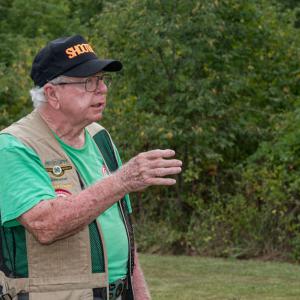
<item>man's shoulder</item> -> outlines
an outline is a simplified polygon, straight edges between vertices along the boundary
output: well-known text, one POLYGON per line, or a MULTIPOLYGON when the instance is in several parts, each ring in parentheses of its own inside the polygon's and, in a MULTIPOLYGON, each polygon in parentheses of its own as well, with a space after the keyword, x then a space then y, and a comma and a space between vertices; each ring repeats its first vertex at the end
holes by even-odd
POLYGON ((6 149, 19 148, 27 149, 28 147, 24 145, 24 143, 19 139, 15 133, 17 127, 24 122, 24 120, 28 118, 31 114, 29 114, 18 120, 13 123, 0 131, 0 150, 6 149))
POLYGON ((0 131, 0 134, 8 134, 12 135, 16 137, 19 137, 20 133, 23 133, 20 135, 27 135, 28 131, 38 132, 37 128, 41 129, 40 128, 40 124, 35 121, 37 119, 38 115, 37 111, 33 110, 32 112, 26 115, 20 119, 12 123, 12 124, 5 128, 0 131), (28 130, 28 127, 33 127, 31 128, 33 130, 28 130))
POLYGON ((21 148, 25 149, 27 148, 19 139, 12 135, 7 133, 0 133, 0 150, 10 149, 14 149, 18 148, 21 149, 21 148))
POLYGON ((86 127, 86 129, 89 133, 92 136, 96 135, 99 132, 103 130, 106 130, 103 126, 98 123, 95 122, 91 124, 86 127))

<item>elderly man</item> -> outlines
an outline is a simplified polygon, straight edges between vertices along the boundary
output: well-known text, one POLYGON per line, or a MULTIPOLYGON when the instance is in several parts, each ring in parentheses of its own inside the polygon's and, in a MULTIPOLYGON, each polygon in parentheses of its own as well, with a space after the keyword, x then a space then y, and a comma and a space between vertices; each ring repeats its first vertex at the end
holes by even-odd
POLYGON ((154 150, 139 154, 121 167, 121 162, 116 148, 107 131, 96 122, 101 119, 106 103, 109 77, 107 73, 121 70, 122 64, 115 60, 102 60, 97 57, 92 48, 81 36, 77 35, 52 41, 38 53, 33 62, 31 74, 35 87, 31 92, 33 102, 36 109, 30 114, 2 131, 0 137, 0 157, 1 173, 0 196, 1 218, 1 248, 0 283, 2 290, 2 299, 58 300, 127 299, 146 300, 150 298, 138 260, 134 244, 133 233, 130 218, 131 208, 128 193, 144 189, 151 185, 174 185, 175 179, 163 177, 181 172, 181 161, 172 158, 175 153, 171 150, 154 150))

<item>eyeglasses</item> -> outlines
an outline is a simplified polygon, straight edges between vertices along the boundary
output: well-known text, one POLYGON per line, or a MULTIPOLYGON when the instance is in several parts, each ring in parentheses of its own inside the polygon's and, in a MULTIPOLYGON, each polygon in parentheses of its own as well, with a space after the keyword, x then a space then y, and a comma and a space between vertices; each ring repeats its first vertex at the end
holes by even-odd
POLYGON ((84 84, 85 86, 85 90, 88 92, 95 92, 99 86, 99 82, 103 83, 108 87, 109 87, 112 81, 112 78, 110 74, 107 74, 105 73, 103 74, 90 77, 89 77, 83 81, 70 82, 66 82, 52 83, 54 85, 60 85, 79 84, 84 84))

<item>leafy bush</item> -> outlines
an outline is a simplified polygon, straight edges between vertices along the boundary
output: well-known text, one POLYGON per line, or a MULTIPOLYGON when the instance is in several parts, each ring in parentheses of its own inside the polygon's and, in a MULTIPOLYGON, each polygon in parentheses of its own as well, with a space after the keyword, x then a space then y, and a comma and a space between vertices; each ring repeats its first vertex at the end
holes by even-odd
POLYGON ((103 124, 110 130, 125 160, 139 152, 155 148, 174 148, 184 165, 183 173, 178 176, 175 188, 153 188, 145 193, 139 193, 133 196, 137 237, 140 249, 153 252, 167 252, 241 257, 277 255, 299 259, 299 180, 298 113, 299 77, 299 34, 294 25, 295 13, 278 5, 276 1, 243 1, 225 0, 203 1, 156 0, 102 1, 52 1, 37 3, 31 0, 22 5, 20 0, 0 0, 0 14, 5 16, 0 22, 1 45, 0 50, 0 126, 4 127, 31 109, 28 93, 31 83, 28 75, 34 53, 50 39, 79 32, 87 37, 101 57, 119 58, 124 64, 123 72, 116 74, 103 124))
MULTIPOLYGON (((259 201, 250 201, 244 186, 248 181, 257 180, 257 172, 268 172, 262 165, 253 161, 253 173, 248 168, 248 160, 263 144, 270 145, 276 136, 276 126, 272 127, 275 119, 285 112, 294 110, 299 92, 297 73, 299 67, 298 34, 293 25, 293 14, 289 12, 279 12, 266 1, 213 1, 209 2, 189 1, 133 1, 127 6, 122 1, 104 7, 105 18, 96 20, 94 26, 104 39, 106 52, 121 58, 125 66, 111 95, 113 99, 104 122, 113 132, 127 157, 141 150, 170 147, 176 150, 178 157, 184 161, 184 171, 178 178, 176 189, 156 189, 138 196, 136 221, 143 229, 140 233, 141 248, 168 251, 245 257, 261 255, 282 250, 288 237, 285 225, 287 219, 281 222, 278 211, 270 215, 267 208, 261 208, 259 201), (116 114, 120 122, 120 126, 114 122, 116 114), (155 237, 161 237, 155 244, 155 237), (170 232, 168 239, 165 232, 170 232)), ((280 181, 277 180, 277 198, 280 207, 284 193, 280 189, 280 181)), ((268 195, 267 183, 261 189, 268 195)))

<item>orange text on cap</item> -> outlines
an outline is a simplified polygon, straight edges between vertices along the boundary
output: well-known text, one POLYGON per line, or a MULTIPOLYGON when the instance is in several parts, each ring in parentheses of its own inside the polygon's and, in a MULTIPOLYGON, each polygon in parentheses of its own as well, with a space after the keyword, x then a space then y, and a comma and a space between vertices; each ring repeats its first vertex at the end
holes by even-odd
POLYGON ((90 52, 94 53, 93 49, 92 48, 89 44, 78 44, 76 45, 75 45, 66 49, 66 51, 65 51, 68 56, 69 60, 70 59, 74 58, 81 54, 90 52))

